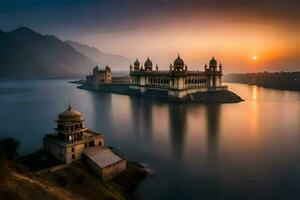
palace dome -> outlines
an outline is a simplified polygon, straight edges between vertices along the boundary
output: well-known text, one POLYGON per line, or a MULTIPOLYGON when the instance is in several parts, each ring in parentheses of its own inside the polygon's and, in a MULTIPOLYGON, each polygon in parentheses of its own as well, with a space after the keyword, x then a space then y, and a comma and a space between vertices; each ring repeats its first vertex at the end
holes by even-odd
POLYGON ((105 70, 107 71, 111 71, 110 67, 107 65, 106 64, 105 70))
POLYGON ((70 105, 67 110, 62 113, 60 113, 58 117, 60 119, 58 120, 69 121, 80 121, 82 120, 82 116, 80 112, 77 111, 72 109, 70 105))
POLYGON ((135 63, 134 61, 134 66, 140 66, 140 63, 138 59, 136 59, 135 63))
POLYGON ((178 57, 175 59, 174 63, 174 67, 184 67, 184 62, 182 58, 181 59, 178 53, 178 57))
POLYGON ((149 56, 144 65, 146 67, 152 67, 153 66, 152 62, 149 58, 149 56))
POLYGON ((217 61, 213 56, 209 63, 210 66, 217 66, 217 61))

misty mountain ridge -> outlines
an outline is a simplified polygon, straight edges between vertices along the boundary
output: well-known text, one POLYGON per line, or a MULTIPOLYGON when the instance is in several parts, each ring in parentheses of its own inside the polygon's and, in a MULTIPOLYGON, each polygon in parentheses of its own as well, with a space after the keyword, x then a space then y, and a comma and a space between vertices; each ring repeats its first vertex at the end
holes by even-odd
POLYGON ((114 70, 123 70, 128 68, 130 64, 130 60, 127 57, 119 55, 110 54, 102 52, 98 49, 94 47, 91 47, 87 45, 72 41, 69 40, 65 41, 65 42, 71 46, 76 50, 81 53, 89 57, 97 62, 100 66, 104 66, 108 65, 109 66, 114 70))
MULTIPOLYGON (((83 77, 90 72, 95 65, 101 63, 80 52, 70 45, 56 37, 55 36, 43 35, 32 30, 26 27, 21 27, 9 32, 4 32, 0 31, 0 77, 27 78, 68 78, 83 77)), ((93 51, 97 51, 95 48, 93 51)), ((105 60, 101 62, 105 63, 105 60)))

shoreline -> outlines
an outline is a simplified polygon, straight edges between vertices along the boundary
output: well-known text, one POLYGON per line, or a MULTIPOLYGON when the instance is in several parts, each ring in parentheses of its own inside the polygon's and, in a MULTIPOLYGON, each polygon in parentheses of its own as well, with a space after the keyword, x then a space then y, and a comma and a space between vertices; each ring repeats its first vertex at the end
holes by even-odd
POLYGON ((96 87, 93 85, 85 84, 80 85, 76 88, 96 92, 111 93, 124 95, 142 97, 159 100, 165 102, 189 103, 206 103, 204 104, 213 103, 236 103, 244 101, 241 97, 229 90, 219 91, 199 92, 191 94, 182 98, 171 96, 167 94, 163 91, 148 91, 144 93, 129 88, 129 84, 111 84, 103 85, 96 87))
POLYGON ((246 85, 253 86, 261 87, 267 89, 271 89, 281 91, 297 92, 300 92, 300 89, 294 89, 282 87, 283 88, 278 87, 270 86, 262 84, 253 83, 247 82, 231 81, 226 81, 226 83, 237 84, 242 84, 246 85))

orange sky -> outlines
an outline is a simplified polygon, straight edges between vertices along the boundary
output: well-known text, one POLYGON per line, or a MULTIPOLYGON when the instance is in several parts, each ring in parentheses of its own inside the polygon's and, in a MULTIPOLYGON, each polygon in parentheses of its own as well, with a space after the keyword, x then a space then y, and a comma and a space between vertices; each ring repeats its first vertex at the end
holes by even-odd
POLYGON ((194 15, 163 20, 152 18, 145 19, 140 25, 132 29, 113 32, 107 32, 103 31, 86 34, 79 39, 82 41, 100 48, 104 51, 117 53, 127 56, 133 61, 137 57, 144 61, 148 56, 156 63, 160 66, 167 68, 179 52, 189 67, 202 69, 203 65, 209 60, 211 56, 215 56, 224 66, 225 72, 247 72, 268 70, 272 71, 279 70, 296 70, 299 62, 300 49, 299 28, 285 23, 285 21, 275 20, 263 21, 257 18, 252 17, 240 19, 238 15, 234 16, 228 15, 210 15, 205 13, 197 16, 194 15), (257 59, 253 60, 254 55, 257 59))
POLYGON ((287 71, 300 70, 300 0, 294 0, 153 0, 103 0, 99 1, 91 0, 78 0, 66 1, 56 0, 46 1, 26 0, 26 4, 22 1, 0 1, 0 30, 7 31, 22 26, 26 26, 44 34, 52 34, 64 40, 73 40, 95 47, 104 52, 123 55, 129 57, 133 62, 138 56, 142 62, 149 56, 156 63, 167 68, 176 57, 179 52, 189 67, 195 69, 203 66, 213 55, 222 63, 226 72, 279 71, 283 70, 287 71), (258 57, 255 61, 251 58, 258 57))

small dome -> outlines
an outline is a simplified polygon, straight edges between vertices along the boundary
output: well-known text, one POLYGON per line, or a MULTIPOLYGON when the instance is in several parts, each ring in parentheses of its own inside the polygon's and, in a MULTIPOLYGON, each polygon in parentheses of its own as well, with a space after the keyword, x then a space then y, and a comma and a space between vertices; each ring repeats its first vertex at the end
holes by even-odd
POLYGON ((111 71, 110 67, 107 65, 106 64, 105 70, 107 71, 111 71))
POLYGON ((82 120, 82 116, 80 112, 73 110, 70 105, 69 105, 68 109, 62 113, 60 113, 58 117, 60 119, 58 120, 69 121, 80 121, 82 120))
POLYGON ((149 58, 149 56, 144 65, 146 67, 152 67, 153 66, 152 62, 149 58))
POLYGON ((98 72, 99 68, 97 65, 93 68, 93 72, 98 72))
POLYGON ((213 56, 209 63, 210 66, 217 66, 217 61, 213 56))
POLYGON ((179 53, 178 56, 175 60, 174 63, 174 67, 184 67, 184 63, 183 59, 180 58, 179 53))
POLYGON ((135 63, 134 61, 134 66, 135 66, 139 67, 140 65, 140 63, 138 59, 136 59, 135 63))

